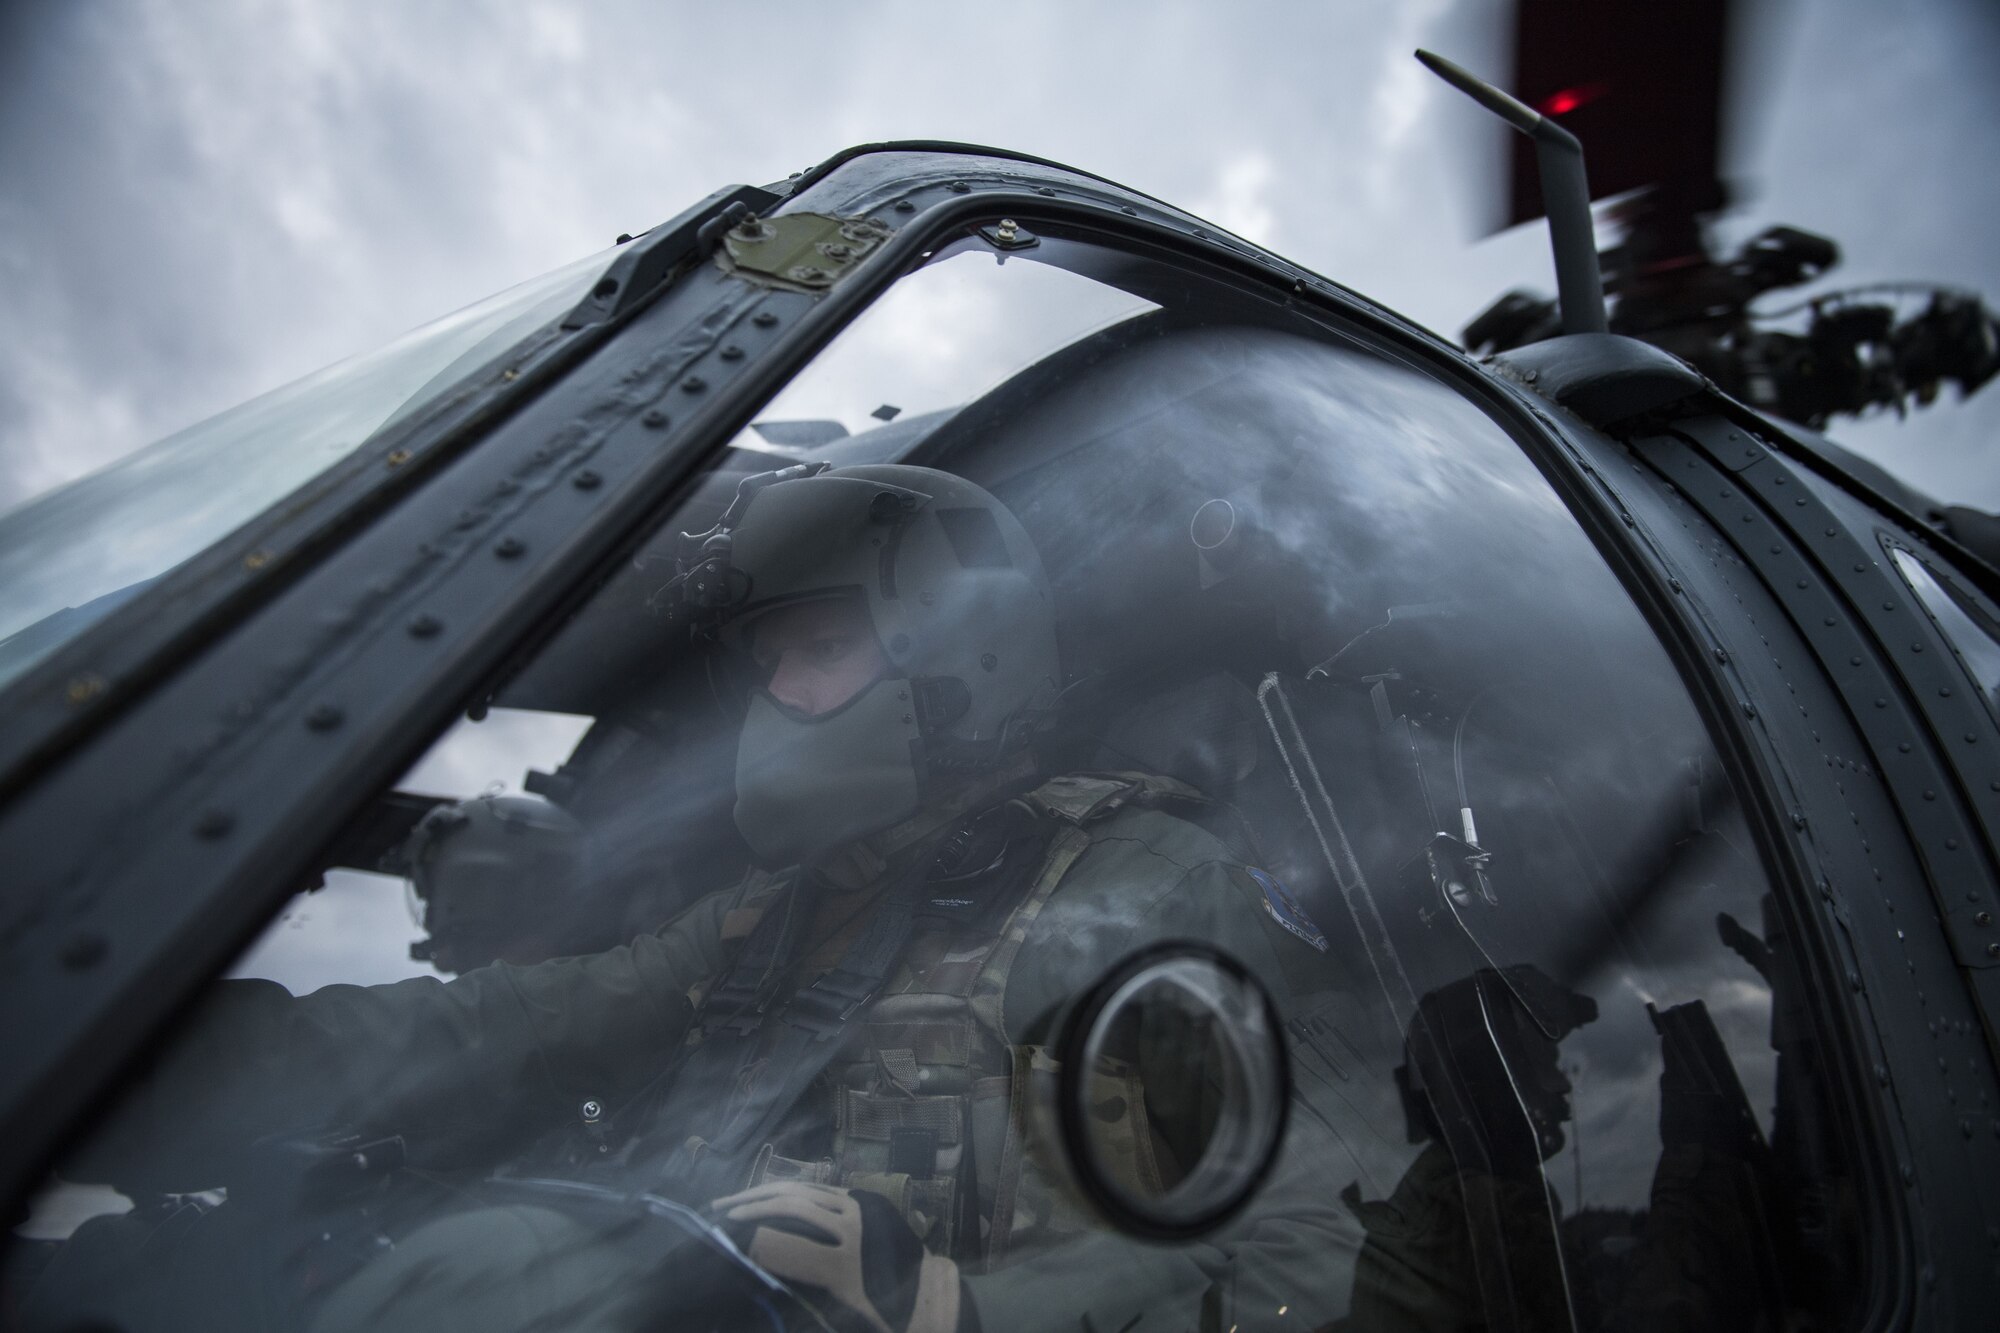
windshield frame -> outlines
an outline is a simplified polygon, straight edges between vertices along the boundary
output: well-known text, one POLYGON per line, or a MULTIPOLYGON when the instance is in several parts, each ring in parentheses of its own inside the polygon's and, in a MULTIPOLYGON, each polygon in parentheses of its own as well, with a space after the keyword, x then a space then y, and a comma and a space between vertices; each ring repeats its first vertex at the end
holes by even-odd
POLYGON ((269 598, 562 377, 634 315, 686 259, 700 225, 736 204, 763 206, 775 195, 741 185, 717 192, 677 217, 627 243, 580 302, 534 328, 407 414, 400 407, 355 449, 190 557, 146 582, 140 590, 0 686, 0 802, 33 781, 40 771, 269 598))

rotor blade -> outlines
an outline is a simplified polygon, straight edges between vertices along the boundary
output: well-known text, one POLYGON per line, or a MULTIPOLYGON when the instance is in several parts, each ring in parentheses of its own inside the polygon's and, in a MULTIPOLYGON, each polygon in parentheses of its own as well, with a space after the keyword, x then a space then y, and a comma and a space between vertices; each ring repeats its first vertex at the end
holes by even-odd
MULTIPOLYGON (((1588 161, 1592 198, 1602 198, 1649 186, 1658 187, 1667 206, 1697 214, 1714 211, 1725 203, 1719 183, 1719 155, 1725 116, 1723 100, 1735 0, 1679 0, 1675 3, 1607 3, 1603 0, 1516 0, 1514 95, 1524 104, 1562 124, 1581 141, 1588 161)), ((1502 228, 1542 217, 1543 206, 1534 153, 1528 144, 1513 144, 1510 189, 1502 228)))

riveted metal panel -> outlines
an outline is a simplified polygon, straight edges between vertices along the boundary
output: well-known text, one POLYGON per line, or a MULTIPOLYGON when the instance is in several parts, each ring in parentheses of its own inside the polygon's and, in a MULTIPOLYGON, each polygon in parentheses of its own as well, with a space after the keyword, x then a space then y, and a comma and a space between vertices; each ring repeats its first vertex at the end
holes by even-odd
POLYGON ((1994 924, 2000 898, 1993 853, 2000 847, 2000 741, 1992 716, 1974 694, 1941 635, 1884 555, 1878 534, 1888 521, 1814 484, 1815 479, 1773 454, 1746 462, 1738 461, 1757 444, 1741 430, 1718 419, 1681 426, 1676 435, 1734 474, 1734 485, 1693 494, 1709 506, 1777 593, 1842 693, 1909 825, 1959 963, 1972 968, 2000 967, 2000 931, 1994 924))
MULTIPOLYGON (((1977 1325, 2000 1280, 2000 1208, 1981 1183, 2000 1178, 2000 1095, 1979 991, 1992 969, 1963 970, 1932 890, 1931 853, 1943 853, 1940 828, 1907 823, 1906 806, 1938 806, 1946 769, 1921 718, 1908 702, 1842 587, 1769 511, 1765 490, 1745 486, 1745 472, 1787 465, 1749 435, 1719 421, 1700 423, 1717 447, 1704 453, 1676 434, 1638 439, 1632 451, 1650 467, 1611 476, 1693 611, 1714 635, 1718 664, 1734 683, 1747 726, 1776 765, 1769 790, 1788 810, 1786 839, 1813 887, 1805 923, 1816 928, 1834 967, 1824 1002, 1855 1014, 1866 1063, 1861 1094, 1883 1097, 1890 1116, 1881 1129, 1894 1154, 1891 1185, 1904 1198, 1915 1247, 1904 1260, 1904 1292, 1919 1323, 1977 1325), (1654 469, 1668 488, 1633 485, 1654 469)), ((1791 500, 1799 479, 1767 490, 1791 500)), ((1876 1235, 1892 1249, 1899 1237, 1884 1227, 1876 1235)))

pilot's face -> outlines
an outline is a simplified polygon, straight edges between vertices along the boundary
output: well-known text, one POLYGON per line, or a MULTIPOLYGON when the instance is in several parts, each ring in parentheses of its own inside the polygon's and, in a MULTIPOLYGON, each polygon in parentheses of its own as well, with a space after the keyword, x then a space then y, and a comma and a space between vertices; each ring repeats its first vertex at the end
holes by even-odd
POLYGON ((749 628, 749 649, 773 699, 807 717, 822 715, 847 703, 886 672, 889 661, 877 641, 865 605, 853 598, 829 598, 779 607, 757 618, 749 628))

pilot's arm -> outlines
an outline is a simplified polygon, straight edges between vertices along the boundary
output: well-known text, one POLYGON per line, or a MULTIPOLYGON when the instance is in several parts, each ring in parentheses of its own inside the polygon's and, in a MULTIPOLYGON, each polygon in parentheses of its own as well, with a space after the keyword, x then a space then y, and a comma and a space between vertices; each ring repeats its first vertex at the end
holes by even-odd
POLYGON ((249 1146, 265 1136, 348 1132, 404 1136, 412 1163, 441 1167, 471 1163, 573 1117, 586 1099, 610 1105, 660 1069, 692 1018, 688 989, 720 968, 725 951, 725 920, 744 892, 738 888, 705 897, 657 933, 603 953, 524 966, 495 964, 447 982, 422 977, 374 987, 335 985, 295 998, 273 981, 241 979, 219 982, 155 1064, 127 1088, 109 1120, 62 1169, 68 1178, 111 1182, 128 1191, 191 1192, 228 1184, 249 1146))

